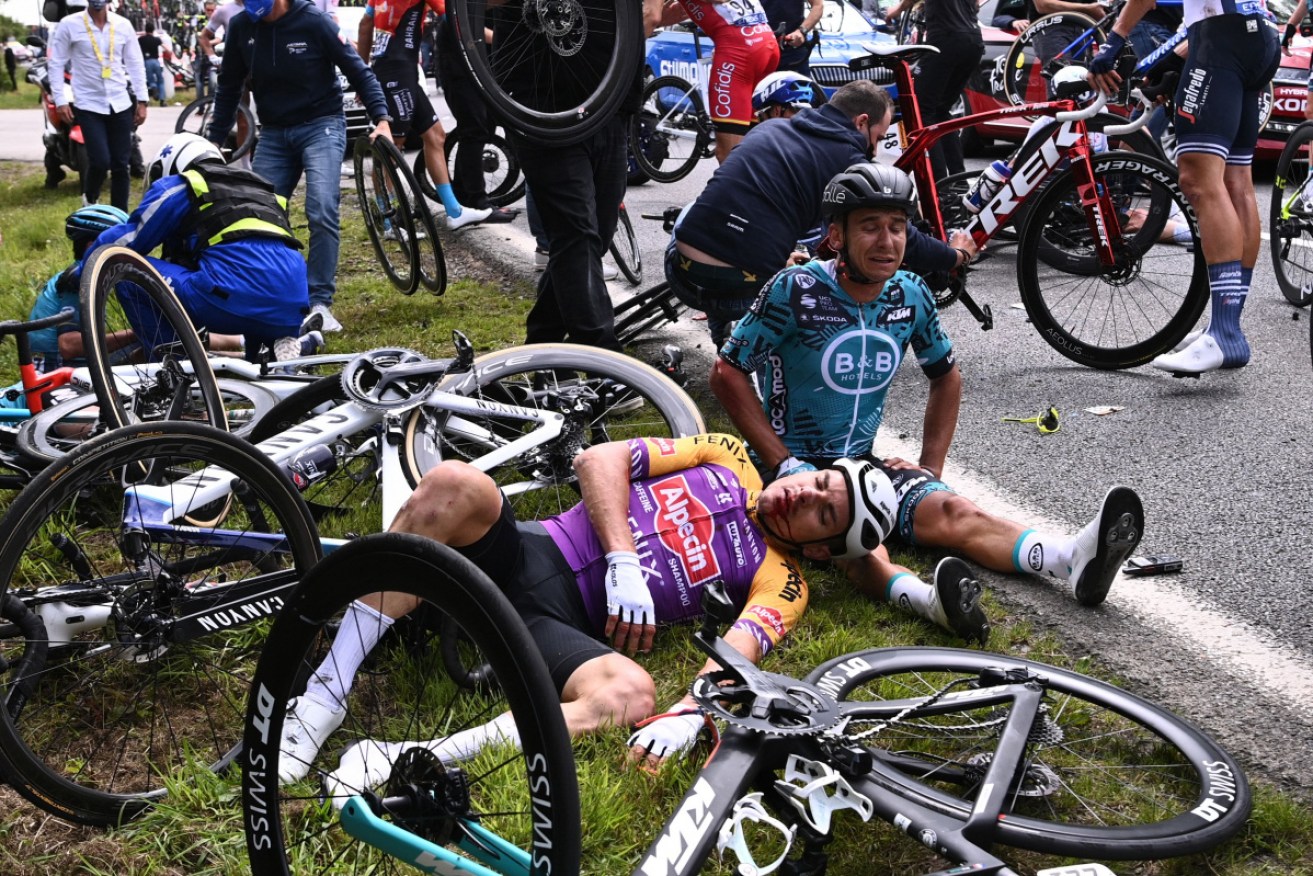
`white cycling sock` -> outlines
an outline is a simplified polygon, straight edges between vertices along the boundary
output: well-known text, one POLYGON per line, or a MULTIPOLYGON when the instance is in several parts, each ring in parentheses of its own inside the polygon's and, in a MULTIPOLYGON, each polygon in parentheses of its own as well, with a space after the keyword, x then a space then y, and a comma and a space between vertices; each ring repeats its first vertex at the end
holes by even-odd
POLYGON ((934 597, 934 586, 925 582, 908 572, 900 572, 891 578, 886 586, 886 601, 907 609, 919 616, 940 626, 946 626, 947 620, 942 607, 934 597))
POLYGON ((360 665, 393 623, 393 619, 358 601, 354 601, 347 610, 327 656, 314 673, 307 685, 305 695, 338 709, 345 701, 360 665))
POLYGON ((1067 579, 1070 577, 1075 540, 1038 532, 1032 529, 1024 532, 1017 540, 1013 553, 1014 565, 1018 571, 1067 579))
POLYGON ((518 751, 521 747, 521 739, 512 715, 508 712, 484 724, 452 735, 441 740, 435 740, 424 745, 446 764, 466 760, 476 755, 488 744, 510 744, 518 751))

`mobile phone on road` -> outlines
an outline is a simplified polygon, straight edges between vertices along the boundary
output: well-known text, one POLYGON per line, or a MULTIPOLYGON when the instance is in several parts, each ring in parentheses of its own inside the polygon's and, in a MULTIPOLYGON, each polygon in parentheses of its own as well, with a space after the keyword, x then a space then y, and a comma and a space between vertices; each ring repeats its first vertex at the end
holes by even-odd
POLYGON ((1133 576, 1143 576, 1179 572, 1183 566, 1182 560, 1178 557, 1171 555, 1154 555, 1150 556, 1138 556, 1129 558, 1122 570, 1125 574, 1133 576))

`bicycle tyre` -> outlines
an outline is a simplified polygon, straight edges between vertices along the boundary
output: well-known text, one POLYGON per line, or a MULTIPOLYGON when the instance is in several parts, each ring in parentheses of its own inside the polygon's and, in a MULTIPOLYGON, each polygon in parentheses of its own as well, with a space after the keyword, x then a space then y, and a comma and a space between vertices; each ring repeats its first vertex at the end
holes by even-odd
MULTIPOLYGON (((251 872, 257 876, 313 873, 346 859, 360 866, 404 866, 373 847, 347 837, 331 807, 307 805, 308 794, 296 784, 280 788, 277 780, 281 729, 289 700, 299 693, 309 672, 321 659, 317 648, 329 623, 355 599, 378 591, 380 581, 421 599, 455 621, 494 667, 497 694, 480 698, 450 684, 441 671, 414 671, 440 662, 432 651, 417 654, 382 646, 374 649, 375 671, 360 674, 346 704, 347 715, 336 736, 419 740, 449 735, 454 730, 486 721, 508 704, 521 738, 523 756, 509 757, 500 752, 476 756, 468 773, 470 805, 483 827, 499 834, 515 830, 506 840, 531 852, 535 873, 578 873, 581 852, 579 794, 569 737, 549 673, 523 623, 499 589, 478 568, 451 549, 427 539, 404 533, 387 533, 364 537, 329 555, 289 597, 287 610, 276 621, 257 671, 248 713, 243 776, 243 796, 251 872), (482 714, 476 711, 485 698, 493 701, 482 714), (523 819, 520 825, 507 824, 511 814, 523 819), (396 663, 412 672, 388 671, 396 663)), ((382 817, 429 835, 438 834, 431 815, 412 824, 393 810, 382 817)), ((335 765, 336 746, 332 754, 317 760, 312 771, 335 765)))
MULTIPOLYGON (((523 198, 527 187, 518 162, 504 137, 492 133, 485 140, 480 165, 481 171, 484 175, 484 188, 489 203, 497 207, 505 207, 523 198)), ((413 166, 413 171, 423 193, 432 200, 439 200, 438 193, 428 172, 422 149, 416 156, 413 166)), ((449 178, 456 180, 456 156, 463 143, 460 126, 447 133, 445 147, 449 178)))
MULTIPOLYGON (((1013 793, 1011 810, 995 824, 997 842, 1043 853, 1107 860, 1155 859, 1202 852, 1223 842, 1245 826, 1251 804, 1247 778, 1233 758, 1198 728, 1156 705, 1109 684, 1066 670, 1019 658, 962 649, 913 647, 872 650, 835 658, 814 669, 806 679, 843 701, 915 698, 941 688, 946 680, 993 668, 1020 669, 1046 677, 1048 690, 1064 698, 1062 706, 1050 708, 1043 726, 1035 725, 1024 763, 1042 765, 1024 781, 1045 785, 1033 805, 1026 794, 1013 793), (1077 788, 1092 788, 1100 782, 1109 799, 1078 799, 1077 788), (1146 823, 1143 813, 1152 809, 1159 814, 1146 823)), ((959 711, 928 717, 911 716, 884 729, 873 740, 878 749, 925 755, 928 772, 918 779, 907 769, 879 769, 869 774, 870 780, 894 793, 964 822, 972 810, 974 793, 970 772, 956 784, 934 773, 947 765, 964 766, 959 755, 974 755, 997 744, 1003 707, 973 707, 967 701, 959 711)))
POLYGON ((1002 69, 1003 90, 1007 101, 1016 106, 1028 103, 1045 102, 1051 99, 1048 87, 1054 66, 1063 67, 1075 64, 1086 66, 1097 50, 1106 40, 1106 36, 1094 20, 1080 13, 1058 12, 1039 17, 1017 36, 1007 51, 1002 69), (1086 31, 1093 31, 1082 50, 1058 60, 1044 61, 1035 44, 1036 40, 1047 38, 1061 42, 1063 49, 1086 31))
POLYGON ((688 176, 707 152, 711 139, 711 123, 697 87, 678 76, 660 76, 647 81, 642 89, 641 110, 630 119, 629 144, 643 147, 630 149, 639 172, 656 182, 671 183, 688 176), (687 144, 689 148, 680 148, 680 144, 687 144))
MULTIPOLYGON (((153 308, 161 319, 157 331, 167 330, 173 337, 189 365, 194 383, 191 396, 200 400, 202 411, 190 406, 184 412, 185 418, 200 420, 223 430, 228 428, 222 397, 205 349, 189 317, 167 283, 145 257, 124 246, 104 246, 93 251, 84 264, 79 295, 83 318, 81 335, 94 392, 99 403, 101 421, 108 429, 119 428, 138 419, 151 419, 153 414, 167 414, 170 389, 142 372, 139 384, 149 390, 134 389, 126 399, 120 398, 113 365, 116 351, 110 350, 111 337, 120 327, 129 326, 137 332, 137 342, 150 352, 146 359, 155 359, 169 335, 157 334, 153 340, 140 337, 141 318, 134 322, 128 314, 133 306, 130 299, 127 308, 118 296, 119 284, 131 284, 142 292, 145 307, 153 308), (115 301, 113 316, 124 315, 123 324, 110 326, 111 297, 115 301), (162 388, 158 404, 147 398, 153 388, 162 388)), ((171 351, 167 358, 177 361, 182 357, 171 351)))
MULTIPOLYGON (((93 412, 100 403, 93 394, 87 394, 46 409, 23 422, 17 430, 15 449, 24 459, 43 466, 59 458, 96 434, 97 415, 93 412)), ((218 386, 225 400, 225 412, 234 435, 243 438, 248 437, 260 419, 268 414, 279 402, 276 396, 252 382, 219 378, 218 386)))
POLYGON ((448 280, 445 258, 435 219, 426 198, 402 153, 392 141, 381 137, 376 139, 374 149, 387 155, 387 163, 393 167, 409 195, 409 201, 412 211, 412 225, 416 235, 412 239, 418 284, 434 295, 440 295, 445 292, 448 280))
POLYGON ((1141 153, 1109 152, 1093 157, 1094 178, 1114 199, 1122 223, 1135 211, 1143 211, 1142 225, 1113 242, 1118 264, 1105 268, 1099 265, 1089 221, 1081 204, 1073 167, 1051 180, 1034 204, 1021 231, 1017 263, 1022 302, 1038 333, 1056 350, 1073 361, 1098 369, 1122 369, 1138 366, 1173 348, 1198 320, 1209 300, 1208 278, 1194 212, 1179 187, 1175 168, 1161 160, 1141 153), (1169 221, 1187 221, 1195 244, 1191 249, 1159 240, 1169 221), (1191 277, 1183 291, 1180 279, 1191 277))
POLYGON ((619 269, 632 286, 641 285, 643 276, 642 253, 626 208, 622 202, 618 215, 617 227, 609 246, 609 250, 619 269))
MULTIPOLYGON (((520 346, 480 356, 475 361, 474 387, 464 387, 468 374, 449 374, 439 387, 496 403, 549 407, 567 414, 567 427, 558 439, 490 471, 521 519, 537 519, 568 510, 578 502, 577 481, 571 464, 576 454, 591 444, 637 437, 677 437, 703 433, 706 427, 696 403, 674 382, 646 364, 616 352, 568 344, 520 346), (633 409, 635 394, 643 403, 633 409)), ((522 435, 523 422, 489 416, 477 421, 468 415, 461 424, 420 407, 409 415, 401 445, 403 470, 412 489, 427 471, 444 458, 476 460, 492 446, 498 446, 522 435), (458 432, 454 426, 474 425, 469 435, 458 432)))
POLYGON ((385 152, 365 136, 356 139, 353 155, 356 188, 368 235, 377 258, 392 285, 407 296, 416 292, 420 281, 417 247, 411 244, 415 237, 412 208, 409 202, 409 190, 404 188, 392 153, 385 152))
MULTIPOLYGON (((237 122, 220 148, 227 163, 244 157, 254 148, 257 138, 257 125, 254 114, 246 104, 239 102, 237 106, 237 122), (244 121, 248 135, 243 139, 238 141, 238 133, 244 121)), ((193 100, 185 107, 175 123, 174 133, 194 133, 208 139, 208 131, 213 105, 213 97, 208 96, 193 100)))
POLYGON ((1283 295, 1294 306, 1305 307, 1313 300, 1313 247, 1304 242, 1306 235, 1313 239, 1313 206, 1304 203, 1303 191, 1310 182, 1310 145, 1313 141, 1313 123, 1304 122, 1292 132, 1285 145, 1276 166, 1269 215, 1269 247, 1274 271, 1283 295))
MULTIPOLYGON (((8 782, 30 802, 66 820, 89 825, 113 825, 136 816, 165 795, 165 780, 188 763, 221 771, 232 763, 240 737, 247 688, 262 642, 260 625, 281 606, 274 594, 239 617, 235 601, 205 603, 206 593, 222 600, 222 586, 253 587, 253 597, 290 586, 320 558, 319 543, 309 513, 280 470, 242 440, 202 424, 176 423, 138 424, 98 436, 45 469, 15 498, 0 527, 0 597, 18 597, 45 619, 51 657, 17 714, 8 676, 0 681, 7 708, 0 717, 0 766, 8 782), (189 512, 197 516, 216 507, 224 516, 218 541, 206 546, 197 527, 187 525, 165 540, 157 530, 149 537, 150 567, 131 556, 129 522, 139 519, 119 477, 124 470, 149 469, 167 475, 169 501, 185 501, 197 488, 195 479, 174 480, 182 475, 213 471, 216 466, 236 476, 244 487, 189 512), (209 632, 185 637, 183 627, 196 623, 209 632), (251 542, 255 532, 266 536, 259 546, 251 542)), ((24 643, 3 639, 0 648, 20 648, 24 643)))
POLYGON ((514 0, 500 6, 487 0, 455 0, 450 10, 462 54, 491 108, 507 128, 520 132, 526 138, 549 145, 564 146, 584 140, 610 121, 624 97, 644 55, 641 5, 616 0, 571 0, 553 5, 545 0, 514 0), (491 53, 485 39, 485 26, 491 26, 489 7, 501 17, 497 31, 497 50, 491 53), (532 70, 531 78, 538 87, 531 90, 515 87, 525 64, 532 70))

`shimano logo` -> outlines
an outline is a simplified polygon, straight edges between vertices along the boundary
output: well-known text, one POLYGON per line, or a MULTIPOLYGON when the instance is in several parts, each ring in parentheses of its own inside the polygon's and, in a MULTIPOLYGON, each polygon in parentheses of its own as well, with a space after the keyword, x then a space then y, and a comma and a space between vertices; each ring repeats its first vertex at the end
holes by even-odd
POLYGON ((715 529, 710 510, 692 493, 686 475, 679 474, 652 485, 652 492, 657 501, 656 521, 659 527, 659 537, 662 543, 679 561, 690 584, 700 584, 719 577, 720 567, 712 546, 715 529))

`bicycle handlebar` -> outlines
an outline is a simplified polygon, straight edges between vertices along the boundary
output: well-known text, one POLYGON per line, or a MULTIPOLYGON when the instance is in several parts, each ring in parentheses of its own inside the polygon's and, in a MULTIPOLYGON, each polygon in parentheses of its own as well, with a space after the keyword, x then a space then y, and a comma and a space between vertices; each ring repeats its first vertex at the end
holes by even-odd
POLYGON ((23 334, 70 322, 75 318, 75 311, 71 308, 65 308, 57 314, 39 319, 26 321, 9 320, 0 322, 0 337, 11 335, 23 334))
POLYGON ((1060 122, 1081 120, 1090 118, 1098 114, 1106 105, 1108 101, 1108 96, 1100 92, 1095 100, 1085 108, 1077 110, 1056 113, 1054 118, 1060 122))

